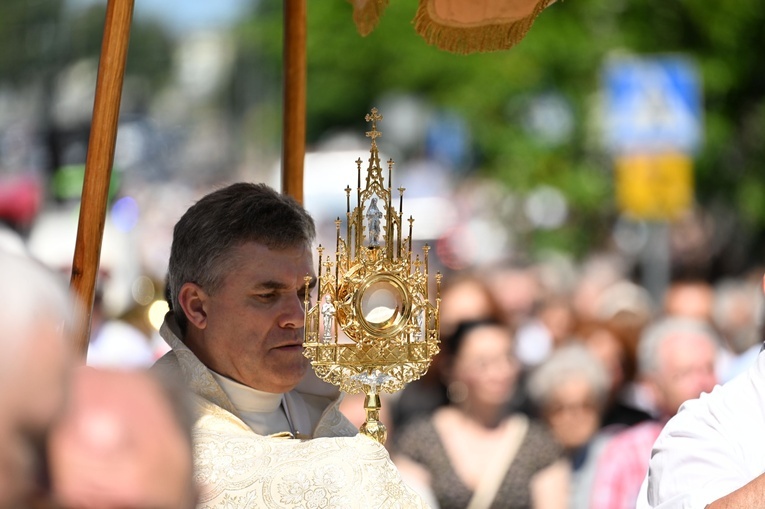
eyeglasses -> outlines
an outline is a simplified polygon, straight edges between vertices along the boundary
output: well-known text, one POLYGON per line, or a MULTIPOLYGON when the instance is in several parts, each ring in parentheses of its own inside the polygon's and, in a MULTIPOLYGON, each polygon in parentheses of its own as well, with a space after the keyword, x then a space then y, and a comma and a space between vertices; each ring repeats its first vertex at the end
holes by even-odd
POLYGON ((551 404, 546 407, 546 413, 551 416, 556 417, 565 414, 578 414, 590 412, 597 412, 598 407, 594 401, 590 400, 575 402, 556 402, 551 404))

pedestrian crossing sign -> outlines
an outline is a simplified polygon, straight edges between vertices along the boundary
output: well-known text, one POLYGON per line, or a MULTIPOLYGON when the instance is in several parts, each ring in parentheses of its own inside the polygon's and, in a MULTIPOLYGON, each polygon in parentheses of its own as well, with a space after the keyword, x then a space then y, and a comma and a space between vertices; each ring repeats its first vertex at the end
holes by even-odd
POLYGON ((677 151, 684 153, 694 153, 702 142, 702 119, 701 88, 696 65, 690 58, 681 56, 646 57, 622 57, 610 59, 606 64, 603 75, 603 131, 606 145, 614 154, 677 151))

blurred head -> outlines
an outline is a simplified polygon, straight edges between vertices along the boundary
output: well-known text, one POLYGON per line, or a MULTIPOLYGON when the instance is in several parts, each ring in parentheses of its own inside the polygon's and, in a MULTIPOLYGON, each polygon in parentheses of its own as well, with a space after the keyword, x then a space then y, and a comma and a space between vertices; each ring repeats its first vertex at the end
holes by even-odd
POLYGON ((610 383, 609 394, 611 398, 615 397, 626 381, 626 372, 625 367, 628 355, 626 346, 615 330, 605 324, 592 323, 578 331, 577 336, 581 342, 595 358, 599 360, 606 369, 610 383))
POLYGON ((513 337, 509 328, 495 321, 484 321, 462 322, 448 339, 448 344, 451 360, 447 369, 450 394, 453 403, 465 406, 497 411, 509 402, 515 390, 520 367, 514 353, 513 337))
POLYGON ((494 269, 491 273, 488 282, 494 297, 508 322, 516 326, 531 316, 543 292, 542 286, 538 275, 533 267, 509 266, 494 269))
POLYGON ((750 347, 760 342, 759 326, 763 315, 763 295, 757 284, 747 280, 730 278, 721 280, 715 286, 714 293, 713 319, 715 325, 722 335, 733 352, 740 355, 750 347))
POLYGON ((678 281, 671 284, 666 293, 664 300, 664 311, 666 315, 691 318, 700 320, 711 321, 713 312, 714 292, 712 286, 703 281, 678 281))
POLYGON ((34 490, 42 475, 44 444, 51 424, 63 405, 72 357, 66 332, 70 329, 73 310, 67 291, 61 279, 33 260, 0 251, 0 279, 3 290, 0 299, 0 406, 0 508, 14 507, 34 490))
POLYGON ((631 316, 635 322, 645 325, 651 321, 655 312, 655 304, 650 294, 644 287, 627 280, 620 280, 603 289, 596 303, 596 319, 600 321, 609 321, 620 316, 631 316))
POLYGON ((77 372, 73 383, 71 399, 62 418, 54 428, 49 441, 49 464, 54 497, 64 508, 79 509, 190 509, 194 507, 196 494, 193 482, 192 453, 190 431, 193 420, 183 393, 166 385, 148 372, 104 371, 83 367, 77 372))
POLYGON ((599 316, 599 306, 603 292, 612 285, 623 279, 624 269, 622 261, 610 255, 597 253, 582 264, 579 278, 574 289, 572 299, 572 305, 577 316, 581 321, 586 322, 597 320, 599 316))
POLYGON ((627 280, 620 280, 604 290, 600 296, 597 306, 598 311, 596 324, 606 325, 616 336, 623 345, 625 350, 624 366, 624 376, 626 382, 634 380, 636 369, 636 354, 637 344, 641 333, 653 320, 656 307, 652 297, 645 288, 627 280))
POLYGON ((539 319, 548 331, 553 342, 553 347, 557 348, 569 341, 575 327, 575 316, 572 308, 567 299, 562 297, 552 297, 545 300, 542 304, 538 312, 539 319))
POLYGON ((659 321, 646 329, 640 339, 638 346, 638 375, 641 381, 650 391, 654 399, 657 410, 665 417, 672 417, 684 401, 696 398, 703 392, 710 392, 717 382, 715 367, 720 342, 716 333, 706 322, 690 318, 669 317, 659 321))
POLYGON ((527 387, 530 398, 550 427, 555 437, 566 449, 573 450, 586 444, 600 428, 601 414, 608 396, 609 386, 608 375, 603 365, 583 345, 571 344, 554 351, 552 355, 531 374, 527 387))
POLYGON ((173 311, 183 333, 183 341, 210 369, 253 388, 274 393, 287 392, 296 386, 305 373, 309 363, 302 353, 304 318, 305 275, 315 279, 311 250, 315 232, 313 220, 295 200, 264 185, 237 183, 207 195, 188 210, 175 226, 169 266, 169 285, 173 311))
POLYGON ((452 334, 460 322, 484 320, 501 320, 501 312, 496 300, 486 284, 480 277, 469 273, 453 274, 448 278, 448 282, 441 291, 440 317, 441 334, 446 335, 452 334))

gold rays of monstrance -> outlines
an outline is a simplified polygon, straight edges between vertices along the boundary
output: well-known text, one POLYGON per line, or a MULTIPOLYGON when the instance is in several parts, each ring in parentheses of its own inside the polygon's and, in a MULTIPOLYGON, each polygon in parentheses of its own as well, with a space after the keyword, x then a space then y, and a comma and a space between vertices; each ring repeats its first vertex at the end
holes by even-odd
MULTIPOLYGON (((404 237, 403 194, 405 189, 399 187, 399 210, 394 209, 391 179, 394 160, 387 161, 387 187, 376 141, 382 134, 376 127, 382 117, 374 107, 365 118, 372 128, 365 135, 371 139, 370 159, 362 189, 362 159, 355 160, 358 173, 355 208, 351 208, 351 187, 345 188, 347 206, 345 236, 341 234, 342 220, 336 219, 336 244, 334 257, 318 246, 318 295, 315 305, 311 307, 306 290, 306 306, 304 352, 319 377, 348 393, 365 393, 366 420, 359 429, 362 433, 382 443, 386 440, 386 428, 379 419, 380 393, 398 392, 408 383, 422 376, 439 350, 439 314, 441 273, 435 275, 435 298, 429 294, 428 244, 422 247, 422 256, 412 253, 413 216, 408 218, 408 233, 404 237)), ((311 280, 306 277, 306 288, 311 280)))

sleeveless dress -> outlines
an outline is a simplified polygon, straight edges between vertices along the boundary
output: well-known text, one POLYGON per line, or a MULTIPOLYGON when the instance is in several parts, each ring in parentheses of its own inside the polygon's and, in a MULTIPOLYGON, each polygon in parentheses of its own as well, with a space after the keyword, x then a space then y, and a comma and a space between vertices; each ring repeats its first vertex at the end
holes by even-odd
MULTIPOLYGON (((425 417, 414 421, 401 430, 397 442, 398 452, 415 461, 427 469, 431 476, 431 489, 441 509, 464 509, 468 505, 473 493, 462 481, 455 471, 452 465, 431 417, 425 417)), ((550 433, 541 424, 531 421, 521 444, 498 490, 491 507, 493 509, 524 509, 532 507, 530 484, 532 477, 538 472, 563 457, 563 450, 555 441, 550 433)))

